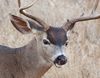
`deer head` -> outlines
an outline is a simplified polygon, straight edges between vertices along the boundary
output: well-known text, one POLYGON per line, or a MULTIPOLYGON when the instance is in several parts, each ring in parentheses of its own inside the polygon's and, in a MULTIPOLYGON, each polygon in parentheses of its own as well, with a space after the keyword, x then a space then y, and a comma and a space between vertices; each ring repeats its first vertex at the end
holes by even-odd
POLYGON ((67 32, 72 29, 75 25, 75 23, 83 21, 93 20, 95 19, 99 19, 100 17, 100 15, 95 16, 91 16, 81 17, 70 20, 69 20, 66 22, 65 23, 62 27, 56 27, 50 26, 47 24, 42 20, 41 19, 34 16, 30 15, 23 10, 27 9, 33 5, 33 4, 27 7, 23 8, 22 7, 19 11, 20 13, 31 19, 32 20, 24 19, 23 18, 13 15, 11 15, 11 21, 14 27, 19 31, 24 34, 26 33, 30 33, 34 31, 35 30, 40 31, 41 34, 37 36, 40 36, 37 38, 38 44, 39 45, 40 45, 45 53, 49 58, 49 60, 51 60, 56 66, 56 64, 58 65, 62 65, 66 64, 67 60, 67 58, 65 54, 66 48, 66 47, 68 44, 67 32))

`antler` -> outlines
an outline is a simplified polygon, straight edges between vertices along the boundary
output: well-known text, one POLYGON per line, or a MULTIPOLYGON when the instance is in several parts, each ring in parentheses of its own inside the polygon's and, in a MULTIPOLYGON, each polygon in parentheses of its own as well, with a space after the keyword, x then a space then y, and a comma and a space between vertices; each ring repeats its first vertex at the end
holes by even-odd
POLYGON ((37 22, 42 26, 44 27, 45 31, 49 29, 49 26, 42 20, 34 16, 30 15, 23 10, 25 10, 31 7, 32 5, 33 7, 33 3, 34 4, 39 0, 34 1, 31 5, 30 5, 26 7, 22 8, 20 8, 19 12, 27 17, 32 19, 33 20, 37 22))
MULTIPOLYGON (((100 15, 92 16, 94 15, 91 16, 81 17, 70 20, 66 20, 68 21, 62 26, 66 31, 70 30, 74 27, 75 23, 83 21, 94 20, 95 19, 99 19, 100 17, 100 15)), ((94 7, 91 13, 91 14, 96 10, 99 0, 96 0, 95 6, 94 7)))
POLYGON ((67 30, 65 31, 71 30, 74 26, 76 22, 78 22, 90 20, 99 19, 100 17, 100 15, 96 15, 98 16, 94 16, 82 17, 70 20, 69 20, 64 24, 63 28, 67 30))

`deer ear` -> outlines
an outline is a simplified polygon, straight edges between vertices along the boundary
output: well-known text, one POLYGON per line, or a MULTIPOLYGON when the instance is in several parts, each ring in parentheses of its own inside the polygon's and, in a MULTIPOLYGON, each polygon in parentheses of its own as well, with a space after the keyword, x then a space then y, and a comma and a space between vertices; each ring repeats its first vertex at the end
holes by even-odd
POLYGON ((13 15, 10 14, 11 18, 11 22, 15 28, 19 31, 24 34, 27 33, 31 32, 31 30, 30 26, 28 22, 28 20, 25 20, 17 16, 13 15))
POLYGON ((24 34, 28 33, 33 32, 32 30, 34 29, 40 31, 44 31, 44 27, 38 24, 37 22, 29 20, 24 20, 23 18, 13 15, 10 14, 11 18, 11 22, 15 28, 19 31, 24 34))

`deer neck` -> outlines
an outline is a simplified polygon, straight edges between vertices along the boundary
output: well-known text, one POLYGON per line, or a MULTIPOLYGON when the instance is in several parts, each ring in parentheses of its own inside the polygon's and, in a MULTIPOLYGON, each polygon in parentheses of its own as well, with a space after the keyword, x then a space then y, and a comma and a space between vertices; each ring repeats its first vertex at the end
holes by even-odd
POLYGON ((41 78, 41 76, 43 76, 49 69, 52 65, 52 64, 47 61, 42 54, 42 51, 44 51, 40 48, 39 47, 37 43, 38 43, 36 39, 34 38, 29 44, 19 49, 19 55, 17 56, 21 56, 17 58, 19 59, 22 69, 22 70, 25 74, 26 75, 27 75, 31 78, 31 77, 34 78, 41 78))

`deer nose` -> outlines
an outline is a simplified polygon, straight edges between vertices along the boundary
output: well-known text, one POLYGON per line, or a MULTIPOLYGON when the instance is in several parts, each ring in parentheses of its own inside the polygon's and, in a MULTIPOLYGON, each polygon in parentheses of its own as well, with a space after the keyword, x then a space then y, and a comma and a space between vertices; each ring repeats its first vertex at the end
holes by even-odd
POLYGON ((55 59, 54 64, 63 65, 67 63, 67 59, 66 56, 62 55, 59 56, 55 59))

